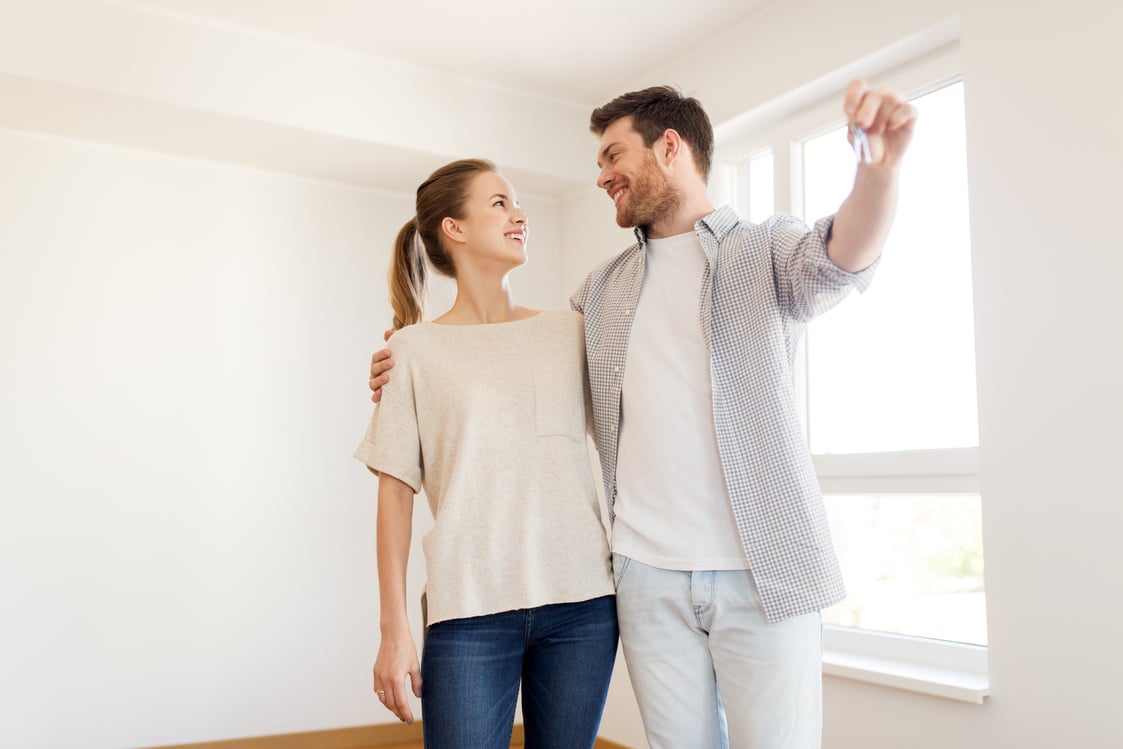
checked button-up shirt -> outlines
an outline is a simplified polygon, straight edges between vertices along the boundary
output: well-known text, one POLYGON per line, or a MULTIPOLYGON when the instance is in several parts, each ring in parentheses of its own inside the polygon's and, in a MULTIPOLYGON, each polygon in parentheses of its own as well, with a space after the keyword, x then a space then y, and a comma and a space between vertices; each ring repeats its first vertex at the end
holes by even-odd
MULTIPOLYGON (((872 279, 874 266, 853 274, 838 268, 825 254, 833 217, 822 219, 811 229, 790 216, 775 216, 758 225, 742 221, 726 206, 694 224, 706 256, 698 308, 709 351, 713 405, 719 457, 736 524, 769 622, 824 609, 844 598, 845 591, 829 531, 823 501, 798 413, 792 386, 792 371, 798 343, 806 322, 840 302, 854 287, 863 292, 872 279)), ((595 432, 610 518, 614 519, 617 450, 621 415, 621 391, 632 320, 644 278, 646 235, 637 228, 637 243, 593 271, 571 299, 571 306, 584 314, 586 347, 595 421, 595 432)))

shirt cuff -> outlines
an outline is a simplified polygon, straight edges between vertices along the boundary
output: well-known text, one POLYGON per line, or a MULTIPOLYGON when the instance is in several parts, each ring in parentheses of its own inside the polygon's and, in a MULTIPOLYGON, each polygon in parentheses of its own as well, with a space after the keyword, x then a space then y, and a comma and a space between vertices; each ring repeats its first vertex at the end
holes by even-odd
POLYGON ((815 261, 816 265, 823 274, 840 282, 851 285, 861 293, 865 292, 872 282, 874 274, 881 260, 880 255, 872 264, 858 271, 851 272, 839 267, 832 261, 827 253, 827 246, 833 227, 835 216, 831 215, 820 219, 816 221, 812 231, 820 240, 811 254, 815 261))

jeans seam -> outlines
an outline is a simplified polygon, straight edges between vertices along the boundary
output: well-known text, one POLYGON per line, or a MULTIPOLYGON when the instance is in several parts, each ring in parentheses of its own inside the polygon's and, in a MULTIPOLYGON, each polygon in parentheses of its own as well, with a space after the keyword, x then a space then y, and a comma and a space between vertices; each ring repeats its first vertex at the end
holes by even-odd
POLYGON ((692 597, 691 603, 695 619, 696 625, 701 629, 705 630, 701 617, 710 611, 713 606, 716 584, 715 573, 712 571, 701 572, 695 571, 691 573, 692 578, 691 583, 691 592, 693 595, 693 581, 695 575, 706 575, 705 579, 708 584, 708 589, 705 603, 702 605, 695 604, 692 597))

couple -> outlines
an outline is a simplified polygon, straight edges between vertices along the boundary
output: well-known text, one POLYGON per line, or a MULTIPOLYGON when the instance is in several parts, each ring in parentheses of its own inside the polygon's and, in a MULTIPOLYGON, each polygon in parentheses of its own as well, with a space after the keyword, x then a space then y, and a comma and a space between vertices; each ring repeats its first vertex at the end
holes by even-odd
POLYGON ((845 116, 868 134, 871 159, 859 165, 853 189, 836 214, 808 227, 783 215, 754 226, 710 204, 706 186, 713 153, 713 129, 700 103, 664 86, 625 94, 592 112, 591 129, 599 137, 597 182, 615 204, 617 224, 636 228, 637 244, 592 272, 570 301, 574 311, 536 311, 514 304, 507 274, 526 261, 527 222, 511 185, 485 160, 458 161, 436 170, 417 190, 417 214, 397 237, 390 277, 395 333, 390 352, 375 354, 370 375, 378 406, 356 456, 378 474, 378 553, 382 637, 373 682, 380 700, 402 720, 412 721, 405 689, 422 697, 426 747, 507 748, 520 682, 527 747, 592 747, 604 705, 619 633, 650 746, 654 749, 802 749, 819 746, 821 730, 821 610, 845 595, 822 502, 790 389, 792 359, 804 323, 869 282, 894 215, 900 161, 911 139, 916 110, 893 93, 854 81, 844 95, 845 116), (426 539, 428 620, 421 662, 406 619, 405 571, 410 541, 413 495, 424 485, 436 523, 426 539), (436 271, 456 277, 458 293, 450 311, 421 323, 427 256, 436 271), (596 436, 612 530, 611 551, 601 523, 585 441, 586 428, 596 436))

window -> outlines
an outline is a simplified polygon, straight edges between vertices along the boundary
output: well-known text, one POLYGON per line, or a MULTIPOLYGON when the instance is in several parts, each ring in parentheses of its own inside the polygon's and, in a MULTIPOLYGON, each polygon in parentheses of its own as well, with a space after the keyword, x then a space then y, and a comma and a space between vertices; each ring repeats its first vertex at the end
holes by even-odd
POLYGON ((738 163, 730 174, 734 182, 731 203, 739 215, 747 218, 754 223, 763 221, 775 213, 774 162, 771 150, 764 150, 738 163))
MULTIPOLYGON (((986 644, 980 499, 976 492, 956 492, 957 487, 933 478, 937 468, 925 465, 922 451, 974 449, 978 443, 977 432, 962 83, 955 82, 911 100, 920 112, 920 124, 902 171, 900 205, 875 283, 865 295, 853 295, 807 330, 805 375, 809 440, 821 474, 830 479, 831 464, 821 458, 839 456, 832 465, 845 468, 847 455, 864 454, 866 470, 883 475, 907 455, 927 479, 910 492, 874 487, 870 481, 856 493, 825 485, 832 527, 851 591, 847 601, 825 613, 825 621, 835 624, 977 644, 986 644)), ((845 146, 845 130, 840 127, 801 141, 803 209, 807 221, 831 212, 849 192, 855 162, 845 146)))
MULTIPOLYGON (((954 50, 929 57, 877 79, 904 93, 920 112, 918 127, 901 173, 901 196, 897 214, 875 281, 865 295, 854 294, 808 327, 794 385, 802 396, 802 413, 849 594, 845 602, 824 612, 826 650, 846 651, 835 663, 845 676, 854 670, 852 656, 883 661, 890 658, 936 668, 960 660, 969 676, 948 693, 945 685, 922 690, 978 701, 986 694, 985 657, 986 630, 975 383, 973 320, 962 83, 954 78, 954 50)), ((751 132, 719 144, 715 200, 730 204, 754 222, 776 210, 800 216, 808 223, 834 212, 852 188, 856 160, 847 142, 837 90, 826 101, 754 126, 751 132)))

